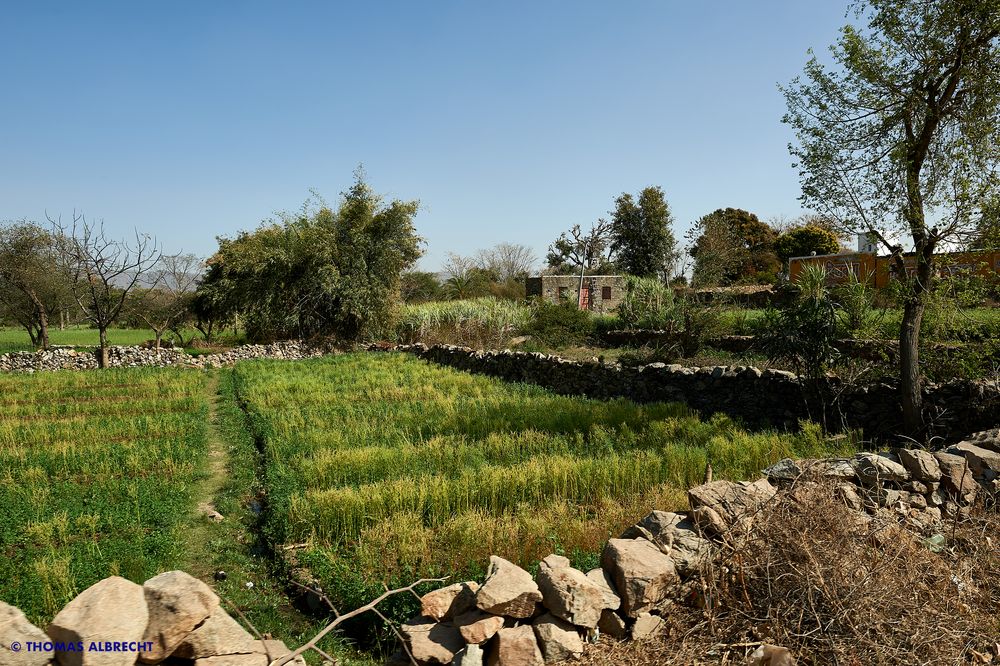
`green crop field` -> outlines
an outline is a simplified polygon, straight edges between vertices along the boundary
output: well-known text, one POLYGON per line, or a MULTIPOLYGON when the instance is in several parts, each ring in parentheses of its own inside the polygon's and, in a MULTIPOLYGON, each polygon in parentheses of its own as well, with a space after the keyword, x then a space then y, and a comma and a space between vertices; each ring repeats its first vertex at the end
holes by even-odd
POLYGON ((432 365, 402 354, 355 354, 302 362, 255 361, 241 364, 234 369, 237 395, 263 453, 263 480, 266 490, 265 529, 276 551, 292 553, 296 564, 306 566, 338 604, 351 609, 380 592, 382 581, 391 584, 424 575, 452 575, 454 579, 480 573, 490 553, 527 565, 550 552, 563 552, 581 566, 593 566, 603 542, 654 508, 673 509, 684 507, 684 489, 701 482, 707 461, 711 460, 717 478, 756 478, 761 468, 783 457, 824 455, 852 447, 849 441, 832 446, 810 428, 799 434, 747 433, 726 417, 701 420, 684 406, 669 404, 638 405, 624 400, 605 402, 559 396, 535 387, 509 384, 432 365))
MULTIPOLYGON (((57 326, 49 330, 50 344, 86 347, 96 347, 99 343, 98 330, 83 326, 73 326, 61 331, 57 326)), ((0 327, 0 354, 16 351, 34 351, 26 331, 20 328, 8 327, 0 327)), ((150 330, 134 329, 120 329, 116 328, 108 330, 108 338, 111 345, 136 345, 153 338, 153 334, 150 330)))
POLYGON ((0 579, 0 598, 23 609, 30 619, 43 627, 66 602, 98 579, 117 574, 140 582, 177 564, 184 547, 178 528, 190 516, 193 484, 203 473, 207 406, 204 373, 135 369, 80 373, 44 373, 36 375, 0 375, 0 549, 4 562, 0 579))

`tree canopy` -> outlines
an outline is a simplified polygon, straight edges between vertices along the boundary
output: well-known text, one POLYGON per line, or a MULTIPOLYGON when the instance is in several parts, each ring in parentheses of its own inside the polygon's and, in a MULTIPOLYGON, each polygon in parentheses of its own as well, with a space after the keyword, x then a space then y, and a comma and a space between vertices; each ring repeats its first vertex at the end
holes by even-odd
POLYGON ((788 229, 775 240, 774 247, 775 252, 784 266, 791 257, 797 257, 808 256, 813 253, 817 255, 832 254, 836 253, 840 248, 839 241, 836 234, 830 230, 813 224, 807 224, 788 229))
POLYGON ((900 368, 904 420, 911 437, 923 432, 918 343, 922 317, 932 285, 934 253, 943 243, 959 241, 972 230, 984 207, 996 191, 1000 144, 1000 13, 996 0, 870 0, 855 4, 855 16, 862 25, 842 27, 840 39, 830 48, 835 66, 827 67, 813 55, 805 66, 804 75, 783 88, 789 110, 783 119, 795 130, 796 142, 789 146, 799 168, 804 204, 835 220, 847 231, 873 233, 891 253, 896 273, 901 277, 905 295, 900 338, 900 368), (907 235, 914 248, 914 271, 907 272, 898 235, 907 235))
POLYGON ((643 189, 635 199, 630 193, 623 193, 615 200, 615 208, 612 212, 611 235, 611 248, 620 271, 641 277, 657 277, 665 281, 671 277, 679 257, 676 240, 672 231, 673 217, 661 188, 651 186, 643 189))
POLYGON ((199 287, 195 307, 201 318, 227 319, 235 315, 242 316, 249 337, 256 340, 333 335, 352 340, 376 334, 390 323, 393 306, 398 297, 401 272, 411 267, 422 252, 413 225, 419 202, 385 201, 366 184, 360 170, 351 188, 345 192, 336 210, 322 203, 306 205, 298 214, 285 213, 252 232, 243 232, 233 239, 219 238, 219 249, 208 261, 208 272, 199 287))
POLYGON ((689 233, 692 240, 689 252, 695 261, 693 272, 693 283, 698 286, 727 286, 739 282, 774 282, 780 269, 780 263, 774 250, 777 235, 774 229, 762 221, 754 214, 742 209, 724 208, 715 211, 699 219, 689 233))

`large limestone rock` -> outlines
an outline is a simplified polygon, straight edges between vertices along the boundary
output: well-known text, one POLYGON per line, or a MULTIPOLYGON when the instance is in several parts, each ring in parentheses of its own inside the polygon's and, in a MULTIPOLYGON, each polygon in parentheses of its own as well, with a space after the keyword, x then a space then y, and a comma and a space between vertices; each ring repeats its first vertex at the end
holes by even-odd
POLYGON ((488 666, 541 666, 545 663, 536 639, 533 629, 529 624, 516 627, 502 629, 497 635, 487 660, 488 666))
POLYGON ((948 450, 965 457, 975 478, 990 481, 1000 476, 1000 452, 982 447, 970 442, 961 442, 948 450))
POLYGON ((904 466, 887 455, 872 453, 859 453, 854 456, 852 463, 859 479, 864 485, 877 485, 887 482, 901 483, 910 480, 910 474, 904 466))
MULTIPOLYGON (((290 654, 291 650, 280 640, 254 640, 254 652, 247 654, 235 654, 221 655, 201 658, 194 660, 194 666, 268 666, 273 660, 290 654)), ((288 662, 289 666, 307 666, 301 655, 288 662)))
POLYGON ((644 539, 610 539, 602 554, 602 566, 610 575, 622 599, 621 611, 628 617, 635 617, 641 612, 647 610, 665 598, 670 589, 680 581, 673 560, 650 542, 644 539))
MULTIPOLYGON (((750 518, 760 510, 763 505, 773 497, 775 489, 765 478, 752 482, 717 481, 694 487, 688 491, 689 502, 692 510, 703 516, 709 516, 711 520, 707 524, 716 529, 721 525, 730 530, 750 518), (711 511, 699 511, 706 508, 711 511)), ((703 527, 706 523, 698 522, 703 527)))
POLYGON ((620 537, 624 539, 631 539, 644 537, 650 540, 673 559, 678 572, 682 576, 686 576, 696 571, 709 560, 711 553, 711 542, 697 534, 697 528, 692 520, 681 514, 654 510, 634 526, 629 528, 620 537))
POLYGON ((622 639, 626 637, 628 632, 625 622, 617 613, 612 610, 606 609, 603 612, 597 628, 603 633, 617 639, 622 639))
POLYGON ((0 601, 0 663, 10 666, 43 666, 49 663, 49 653, 30 651, 24 649, 16 653, 10 649, 12 643, 18 643, 24 647, 29 641, 42 642, 48 641, 49 637, 37 627, 31 624, 20 609, 0 601))
POLYGON ((170 571, 155 576, 144 583, 143 588, 149 615, 144 640, 152 643, 152 648, 140 654, 140 660, 146 663, 157 663, 169 656, 192 631, 212 614, 219 605, 219 598, 206 584, 182 571, 170 571))
POLYGON ((432 591, 421 597, 421 614, 439 621, 449 620, 475 607, 475 595, 479 588, 478 582, 458 583, 432 591))
POLYGON ((198 627, 185 638, 173 652, 171 656, 187 659, 199 659, 212 656, 253 653, 255 649, 255 639, 235 620, 224 611, 221 607, 217 607, 203 624, 198 627))
POLYGON ((786 457, 762 471, 769 480, 780 481, 793 481, 804 475, 816 475, 836 480, 850 480, 856 477, 855 470, 848 459, 810 459, 796 460, 786 457))
POLYGON ((428 617, 418 617, 402 625, 401 630, 407 641, 414 658, 421 664, 451 664, 456 654, 466 645, 458 629, 451 623, 439 623, 428 617))
MULTIPOLYGON (((74 642, 136 642, 143 641, 149 617, 143 587, 120 577, 110 577, 96 583, 85 590, 63 608, 45 631, 53 641, 74 642)), ((133 666, 138 655, 133 652, 84 652, 57 652, 56 659, 63 666, 133 666)))
POLYGON ((587 577, 601 589, 603 596, 602 609, 618 610, 621 604, 621 599, 614 587, 613 582, 603 568, 596 568, 586 573, 587 577))
POLYGON ((575 627, 550 613, 546 613, 535 620, 533 626, 536 638, 541 650, 545 663, 552 663, 569 659, 581 654, 584 648, 582 639, 575 627))
POLYGON ((542 594, 544 606, 555 616, 576 625, 593 629, 597 627, 601 612, 605 606, 605 591, 582 572, 569 566, 569 562, 564 557, 559 560, 546 559, 540 565, 538 577, 538 586, 542 594))
POLYGON ((664 628, 665 622, 662 617, 645 613, 641 613, 632 627, 631 634, 632 640, 639 641, 648 639, 653 637, 664 628))
POLYGON ((971 502, 974 498, 978 487, 971 470, 969 462, 962 456, 944 452, 936 452, 934 456, 938 463, 942 473, 941 482, 945 494, 955 496, 966 502, 971 502))
POLYGON ((480 644, 484 643, 494 636, 504 625, 504 617, 487 614, 477 609, 474 609, 455 618, 454 622, 466 643, 473 644, 480 644))
POLYGON ((1000 428, 995 428, 978 432, 969 436, 965 441, 980 447, 996 452, 1000 452, 1000 428))
POLYGON ((536 604, 543 599, 538 586, 527 571, 500 557, 491 556, 486 580, 476 594, 476 604, 478 608, 488 613, 516 618, 527 618, 534 615, 536 604))
POLYGON ((939 481, 941 477, 941 471, 937 461, 932 453, 918 449, 902 449, 898 451, 898 455, 900 462, 909 472, 916 481, 924 483, 931 483, 939 481))

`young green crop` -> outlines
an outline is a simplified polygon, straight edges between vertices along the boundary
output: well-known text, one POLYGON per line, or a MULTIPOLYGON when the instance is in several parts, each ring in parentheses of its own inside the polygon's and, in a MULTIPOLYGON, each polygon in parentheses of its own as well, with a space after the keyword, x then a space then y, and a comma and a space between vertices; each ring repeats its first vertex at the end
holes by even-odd
POLYGON ((192 483, 203 473, 206 404, 203 375, 192 371, 123 369, 90 373, 74 372, 0 376, 0 552, 5 553, 4 576, 0 576, 0 599, 21 608, 32 621, 44 626, 65 603, 97 580, 115 574, 140 582, 176 564, 183 547, 178 528, 190 516, 192 483))
POLYGON ((294 543, 297 563, 306 566, 336 602, 346 608, 361 604, 385 582, 389 584, 425 575, 469 576, 479 572, 491 553, 528 565, 552 551, 568 553, 582 566, 592 561, 601 544, 652 509, 680 509, 686 488, 699 483, 710 460, 717 478, 756 478, 761 468, 785 456, 823 455, 852 446, 850 442, 832 445, 811 427, 798 434, 748 433, 723 415, 701 420, 686 406, 674 404, 637 404, 626 400, 600 401, 555 395, 537 387, 514 384, 439 367, 402 354, 354 354, 301 362, 258 361, 241 364, 234 369, 234 385, 262 454, 267 501, 263 523, 278 553, 294 543))

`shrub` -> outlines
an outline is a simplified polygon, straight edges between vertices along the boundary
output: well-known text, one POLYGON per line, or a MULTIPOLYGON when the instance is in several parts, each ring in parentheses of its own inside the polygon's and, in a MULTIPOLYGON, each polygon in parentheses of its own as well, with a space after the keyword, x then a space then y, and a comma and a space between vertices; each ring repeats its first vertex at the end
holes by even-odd
POLYGON ((579 309, 575 302, 566 302, 554 304, 543 301, 537 301, 533 306, 531 319, 524 328, 524 332, 532 336, 536 342, 557 349, 584 343, 595 332, 595 322, 590 311, 579 309))

